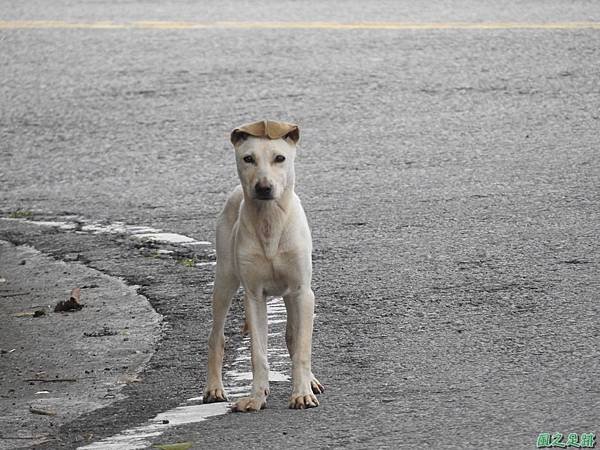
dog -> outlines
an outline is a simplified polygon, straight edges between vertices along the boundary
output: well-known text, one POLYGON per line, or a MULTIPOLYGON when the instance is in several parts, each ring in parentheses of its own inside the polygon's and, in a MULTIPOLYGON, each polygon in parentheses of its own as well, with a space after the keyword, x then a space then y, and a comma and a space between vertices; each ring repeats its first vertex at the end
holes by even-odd
POLYGON ((269 367, 267 357, 267 309, 266 300, 268 296, 282 296, 287 310, 286 343, 292 362, 292 392, 287 405, 294 410, 319 406, 316 396, 325 390, 313 374, 311 367, 311 353, 315 296, 311 288, 312 266, 312 239, 306 216, 299 199, 294 190, 295 177, 294 162, 300 129, 294 124, 265 120, 241 126, 231 132, 230 140, 234 148, 240 185, 230 194, 217 221, 216 240, 217 261, 212 304, 213 319, 209 342, 207 383, 203 395, 203 403, 227 401, 222 379, 222 367, 224 352, 224 322, 232 300, 240 285, 243 287, 246 324, 251 336, 251 357, 253 378, 250 396, 236 400, 231 409, 236 412, 258 411, 265 407, 269 391, 269 367))

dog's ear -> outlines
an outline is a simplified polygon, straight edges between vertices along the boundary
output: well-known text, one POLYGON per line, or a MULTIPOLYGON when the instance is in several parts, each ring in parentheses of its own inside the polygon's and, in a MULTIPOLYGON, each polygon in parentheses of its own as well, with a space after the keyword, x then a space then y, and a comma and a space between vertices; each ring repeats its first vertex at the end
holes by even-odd
POLYGON ((297 125, 289 123, 274 121, 265 120, 240 126, 232 131, 230 139, 234 146, 238 145, 250 136, 272 139, 284 139, 289 143, 295 145, 299 139, 299 129, 297 125))
POLYGON ((250 134, 237 128, 231 132, 230 139, 231 143, 235 146, 239 145, 242 142, 248 138, 249 135, 250 134))
POLYGON ((283 135, 283 139, 295 145, 299 140, 300 135, 298 126, 293 126, 291 130, 284 136, 283 135))

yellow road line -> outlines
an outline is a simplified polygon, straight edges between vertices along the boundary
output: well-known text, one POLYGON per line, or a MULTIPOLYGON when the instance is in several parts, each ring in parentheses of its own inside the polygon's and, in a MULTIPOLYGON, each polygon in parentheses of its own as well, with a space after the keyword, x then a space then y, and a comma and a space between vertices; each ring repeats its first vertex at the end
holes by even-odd
POLYGON ((472 22, 432 22, 428 23, 408 22, 354 22, 350 23, 330 22, 267 22, 233 21, 199 22, 189 21, 139 21, 117 22, 111 21, 77 22, 38 20, 0 20, 0 29, 165 29, 169 30, 188 29, 311 29, 334 30, 474 30, 495 30, 526 29, 559 30, 600 29, 600 22, 583 21, 575 22, 472 22))

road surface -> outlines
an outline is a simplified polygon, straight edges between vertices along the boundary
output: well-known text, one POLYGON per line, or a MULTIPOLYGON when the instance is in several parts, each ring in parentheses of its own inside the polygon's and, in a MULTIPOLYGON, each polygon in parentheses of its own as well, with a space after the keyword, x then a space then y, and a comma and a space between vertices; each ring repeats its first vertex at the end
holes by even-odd
MULTIPOLYGON (((0 238, 62 260, 74 257, 81 264, 136 286, 165 321, 154 354, 135 383, 127 384, 111 404, 57 425, 37 448, 72 448, 97 443, 102 449, 128 429, 145 436, 114 444, 121 448, 190 441, 195 448, 368 448, 535 448, 539 433, 598 433, 600 421, 599 352, 600 187, 598 63, 600 59, 600 6, 588 1, 505 1, 486 6, 477 1, 455 0, 436 5, 408 2, 220 2, 60 2, 4 1, 0 12, 0 238), (302 137, 297 159, 297 187, 314 234, 314 288, 317 300, 313 356, 315 375, 327 386, 319 407, 308 411, 287 411, 289 363, 283 356, 282 313, 277 302, 272 304, 271 356, 275 377, 267 409, 257 414, 225 414, 196 407, 204 383, 214 257, 214 219, 237 179, 228 133, 236 125, 265 117, 299 123, 302 137), (138 225, 194 239, 201 244, 139 238, 138 225), (153 417, 182 406, 201 422, 177 424, 176 413, 157 429, 153 417)), ((226 379, 235 394, 247 386, 247 346, 241 335, 242 305, 235 302, 227 330, 226 379)), ((2 396, 11 401, 10 383, 4 383, 2 396)))

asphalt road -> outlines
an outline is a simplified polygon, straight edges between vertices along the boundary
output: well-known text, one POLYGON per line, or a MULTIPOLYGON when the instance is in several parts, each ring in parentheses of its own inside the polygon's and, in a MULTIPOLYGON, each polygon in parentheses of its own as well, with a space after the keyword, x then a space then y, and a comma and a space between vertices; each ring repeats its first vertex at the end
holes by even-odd
MULTIPOLYGON (((355 448, 534 448, 540 432, 600 432, 599 346, 600 190, 600 91, 598 85, 600 30, 581 25, 566 29, 425 29, 421 30, 257 29, 103 29, 0 28, 0 212, 31 211, 35 220, 62 220, 66 217, 150 226, 213 242, 215 217, 237 177, 227 133, 236 125, 263 117, 300 123, 301 141, 297 162, 297 187, 314 234, 314 287, 318 305, 313 353, 315 374, 327 387, 319 408, 307 411, 287 411, 288 382, 275 383, 267 410, 254 415, 227 414, 168 430, 153 442, 193 441, 196 448, 264 447, 355 448)), ((148 257, 151 250, 120 234, 82 234, 5 221, 0 224, 0 239, 28 244, 58 259, 75 252, 86 265, 138 285, 168 326, 140 382, 123 389, 128 397, 62 426, 45 448, 71 448, 133 427, 201 392, 205 369, 213 266, 186 267, 181 258, 211 261, 211 251, 175 253, 175 257, 148 257)), ((342 21, 541 23, 600 20, 600 6, 592 2, 498 2, 492 7, 473 1, 450 1, 439 4, 344 2, 177 3, 131 2, 2 2, 0 20, 119 21, 151 20, 342 21)), ((241 305, 236 303, 228 333, 228 355, 238 349, 241 305)))

